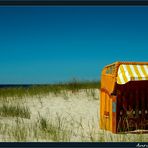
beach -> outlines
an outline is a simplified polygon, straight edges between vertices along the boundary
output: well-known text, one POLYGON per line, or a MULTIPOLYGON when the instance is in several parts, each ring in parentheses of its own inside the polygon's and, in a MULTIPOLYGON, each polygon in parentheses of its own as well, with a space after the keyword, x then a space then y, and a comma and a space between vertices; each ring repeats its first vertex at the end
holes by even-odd
POLYGON ((18 97, 12 97, 1 98, 1 103, 0 108, 1 112, 0 119, 0 141, 6 141, 10 142, 17 141, 21 141, 30 142, 35 141, 42 142, 46 141, 51 142, 56 141, 61 142, 65 141, 66 142, 120 142, 126 141, 128 142, 137 141, 146 141, 147 135, 145 134, 112 134, 111 132, 102 130, 99 127, 100 105, 99 106, 100 101, 99 97, 100 89, 81 89, 76 91, 70 90, 63 90, 58 94, 51 92, 47 93, 44 95, 38 94, 31 96, 27 95, 20 98, 18 97))

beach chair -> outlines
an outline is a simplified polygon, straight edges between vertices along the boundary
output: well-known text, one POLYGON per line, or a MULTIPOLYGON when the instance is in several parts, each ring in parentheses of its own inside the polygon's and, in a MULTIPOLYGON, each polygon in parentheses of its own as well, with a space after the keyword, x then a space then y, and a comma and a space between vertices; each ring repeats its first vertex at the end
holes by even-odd
POLYGON ((100 128, 106 130, 110 131, 114 133, 124 132, 136 130, 140 130, 147 131, 148 129, 148 62, 115 62, 115 63, 105 66, 102 71, 101 79, 100 100, 100 128))

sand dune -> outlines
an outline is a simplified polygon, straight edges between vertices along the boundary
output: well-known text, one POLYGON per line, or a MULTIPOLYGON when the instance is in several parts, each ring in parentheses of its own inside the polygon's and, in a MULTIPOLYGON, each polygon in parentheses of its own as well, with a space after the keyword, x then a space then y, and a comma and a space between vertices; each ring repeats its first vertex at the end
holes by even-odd
POLYGON ((56 95, 50 92, 48 95, 38 95, 31 97, 25 97, 19 100, 12 101, 8 104, 14 105, 18 104, 23 107, 23 106, 27 107, 30 113, 30 118, 12 117, 6 116, 8 117, 2 116, 0 122, 1 127, 0 128, 1 135, 0 136, 0 141, 96 141, 100 142, 127 141, 147 141, 147 135, 145 134, 140 135, 132 134, 120 135, 122 134, 113 134, 110 132, 104 131, 99 129, 99 89, 87 90, 81 90, 73 92, 71 91, 64 91, 61 93, 56 95))

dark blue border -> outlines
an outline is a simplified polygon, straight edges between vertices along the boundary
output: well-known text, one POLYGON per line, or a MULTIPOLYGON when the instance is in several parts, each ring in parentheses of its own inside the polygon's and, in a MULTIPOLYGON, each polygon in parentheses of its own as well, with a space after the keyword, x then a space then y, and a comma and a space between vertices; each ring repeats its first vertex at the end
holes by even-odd
POLYGON ((98 5, 105 6, 107 5, 112 6, 118 6, 122 5, 122 6, 126 5, 133 6, 139 6, 137 5, 141 6, 148 5, 148 1, 146 0, 140 0, 142 1, 134 0, 136 1, 130 0, 91 0, 93 1, 89 0, 84 0, 86 1, 82 0, 41 0, 43 1, 35 0, 19 0, 21 1, 17 0, 0 0, 0 5, 32 5, 37 6, 41 5, 42 6, 53 5, 68 6, 72 5, 89 6, 94 6, 98 5))
POLYGON ((0 147, 29 147, 27 148, 32 147, 38 147, 36 148, 41 147, 87 147, 85 148, 92 147, 113 147, 117 148, 122 147, 122 148, 127 147, 125 148, 130 147, 135 147, 133 148, 138 147, 136 148, 144 147, 148 147, 148 143, 146 142, 132 142, 134 143, 122 142, 115 143, 109 142, 105 143, 101 142, 103 143, 89 142, 50 142, 52 143, 46 142, 25 142, 27 143, 23 142, 2 142, 4 143, 0 143, 0 147))
MULTIPOLYGON (((49 5, 68 6, 72 5, 75 6, 97 6, 97 5, 100 6, 143 6, 148 5, 148 0, 129 0, 131 1, 125 0, 113 0, 115 1, 109 0, 67 0, 42 0, 44 1, 38 0, 31 0, 33 1, 27 0, 14 0, 0 0, 0 6, 31 6, 45 6, 49 5)), ((97 147, 116 147, 114 148, 120 147, 124 148, 125 146, 126 148, 131 147, 137 148, 144 147, 148 147, 148 142, 129 142, 131 143, 125 142, 119 142, 115 143, 111 142, 88 142, 0 142, 0 148, 3 147, 28 147, 26 148, 33 147, 75 147, 84 147, 88 148, 97 147)))

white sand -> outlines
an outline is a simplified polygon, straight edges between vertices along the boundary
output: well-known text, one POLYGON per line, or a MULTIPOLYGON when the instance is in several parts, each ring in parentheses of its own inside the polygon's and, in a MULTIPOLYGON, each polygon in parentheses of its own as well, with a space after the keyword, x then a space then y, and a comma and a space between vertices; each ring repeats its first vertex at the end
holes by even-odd
MULTIPOLYGON (((64 95, 56 96, 52 94, 49 94, 48 96, 38 99, 37 97, 35 98, 28 98, 26 102, 27 106, 29 106, 30 109, 32 114, 31 115, 32 121, 38 119, 36 118, 40 115, 39 114, 43 117, 47 118, 48 119, 56 119, 58 115, 59 116, 62 118, 66 119, 67 123, 67 127, 68 126, 73 123, 75 127, 73 130, 77 135, 71 140, 75 141, 80 140, 76 138, 78 138, 81 131, 77 128, 75 128, 81 124, 84 136, 85 134, 86 136, 88 131, 89 132, 93 126, 93 128, 94 131, 98 131, 99 121, 98 117, 99 109, 99 98, 98 100, 94 100, 91 96, 89 98, 85 92, 85 90, 81 90, 81 91, 75 93, 69 92, 67 94, 68 98, 64 95), (83 129, 84 127, 84 131, 83 129)), ((99 90, 95 90, 95 92, 98 96, 96 97, 99 97, 99 90)))
MULTIPOLYGON (((49 95, 45 96, 37 96, 24 98, 24 99, 19 101, 20 105, 26 106, 30 109, 31 113, 31 118, 29 119, 23 119, 23 123, 24 122, 28 125, 30 129, 26 128, 28 133, 37 121, 39 118, 40 115, 48 120, 51 120, 56 122, 59 117, 64 123, 67 129, 72 129, 73 133, 70 138, 70 141, 90 141, 92 140, 99 141, 103 138, 102 142, 103 141, 108 141, 106 142, 113 141, 130 141, 135 140, 136 134, 132 135, 132 137, 131 138, 131 134, 124 136, 126 135, 114 134, 110 133, 112 132, 103 131, 99 129, 99 89, 94 89, 96 90, 81 90, 77 92, 64 92, 61 94, 56 96, 56 95, 50 93, 49 95), (94 97, 91 95, 91 91, 93 91, 94 97), (93 137, 93 139, 90 138, 93 137)), ((1 117, 1 121, 0 122, 1 124, 6 123, 9 125, 14 126, 15 120, 16 122, 16 118, 1 117)), ((3 138, 4 136, 0 135, 1 142, 2 141, 7 141, 7 134, 5 131, 5 139, 3 138)), ((36 141, 54 141, 49 139, 45 139, 39 136, 38 140, 36 141)), ((142 138, 145 142, 147 138, 148 137, 144 133, 142 138)), ((27 141, 35 141, 37 140, 31 139, 25 140, 27 141)), ((39 134, 38 132, 37 130, 37 134, 39 134)))

